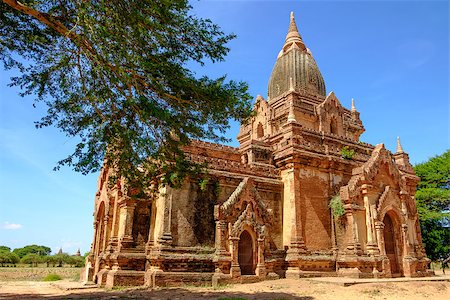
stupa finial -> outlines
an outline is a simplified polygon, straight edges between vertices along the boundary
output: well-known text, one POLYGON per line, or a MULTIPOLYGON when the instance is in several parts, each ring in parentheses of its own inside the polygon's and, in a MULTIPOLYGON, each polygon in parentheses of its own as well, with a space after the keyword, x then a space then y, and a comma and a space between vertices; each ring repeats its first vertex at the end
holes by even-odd
POLYGON ((404 153, 404 151, 401 144, 400 137, 397 137, 397 144, 396 153, 404 153))
POLYGON ((286 46, 290 46, 294 43, 302 49, 306 49, 306 48, 298 31, 298 29, 295 20, 294 14, 292 11, 290 14, 290 22, 287 36, 286 37, 285 45, 284 45, 283 49, 286 49, 286 46))

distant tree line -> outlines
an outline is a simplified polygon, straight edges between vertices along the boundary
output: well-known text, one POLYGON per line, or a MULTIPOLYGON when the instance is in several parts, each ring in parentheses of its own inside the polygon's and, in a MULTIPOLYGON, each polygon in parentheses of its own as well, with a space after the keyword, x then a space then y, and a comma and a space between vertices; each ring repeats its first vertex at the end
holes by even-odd
POLYGON ((28 265, 31 267, 36 267, 41 264, 44 264, 48 267, 60 267, 64 266, 80 267, 84 266, 85 260, 85 256, 70 255, 61 251, 51 256, 51 248, 40 245, 29 245, 22 248, 17 248, 12 251, 10 247, 4 246, 0 246, 0 266, 12 266, 16 267, 18 263, 28 265))

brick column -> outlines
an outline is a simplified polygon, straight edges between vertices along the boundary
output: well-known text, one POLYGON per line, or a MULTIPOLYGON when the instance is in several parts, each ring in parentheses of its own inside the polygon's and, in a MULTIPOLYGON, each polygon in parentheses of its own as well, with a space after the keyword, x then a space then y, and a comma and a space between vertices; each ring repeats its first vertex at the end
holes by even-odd
POLYGON ((147 242, 146 247, 146 253, 148 254, 150 250, 150 249, 154 244, 154 235, 155 227, 154 229, 155 224, 156 212, 156 205, 154 200, 150 200, 152 201, 151 206, 150 214, 148 219, 149 225, 150 223, 149 229, 147 242))
POLYGON ((98 249, 99 232, 97 231, 98 227, 98 222, 96 219, 93 223, 94 234, 92 246, 91 244, 91 253, 97 255, 98 255, 98 249))
POLYGON ((233 278, 238 277, 240 277, 241 273, 241 272, 238 260, 238 248, 239 238, 237 237, 230 237, 229 240, 230 241, 231 255, 232 260, 231 265, 230 273, 233 278))
POLYGON ((384 241, 384 223, 380 221, 376 221, 375 224, 376 233, 378 242, 378 246, 380 251, 380 254, 384 256, 386 255, 384 241))
POLYGON ((118 244, 118 224, 119 214, 118 199, 117 194, 117 190, 114 197, 113 206, 113 212, 111 230, 111 234, 109 239, 108 246, 107 248, 108 252, 113 253, 116 248, 118 244))
MULTIPOLYGON (((163 223, 163 227, 162 234, 158 237, 158 241, 160 244, 167 245, 172 245, 171 224, 172 200, 172 194, 168 194, 164 199, 163 223)), ((168 189, 167 192, 169 192, 168 189)))
POLYGON ((348 229, 350 233, 350 236, 347 245, 347 250, 354 254, 358 254, 357 255, 361 254, 361 247, 359 242, 358 227, 357 223, 354 216, 353 211, 351 204, 348 204, 344 205, 346 217, 347 217, 347 222, 350 228, 348 229))
POLYGON ((283 178, 285 193, 285 200, 284 211, 288 214, 284 222, 283 227, 284 235, 283 233, 284 244, 287 245, 287 237, 289 237, 288 248, 286 257, 286 261, 291 261, 295 266, 294 262, 298 261, 300 253, 304 252, 306 248, 302 234, 302 226, 300 217, 301 215, 299 204, 300 200, 300 181, 298 168, 292 163, 291 169, 283 171, 283 178))
POLYGON ((371 210, 371 206, 369 196, 369 191, 372 187, 371 185, 367 184, 363 184, 361 188, 362 188, 361 192, 363 196, 366 219, 366 223, 367 241, 366 246, 367 252, 371 255, 378 254, 379 250, 375 241, 375 235, 373 231, 373 220, 371 210))
POLYGON ((216 222, 216 237, 215 241, 216 253, 220 254, 226 252, 226 244, 225 246, 226 241, 226 237, 225 232, 227 228, 227 222, 223 220, 219 220, 217 221, 216 222))
POLYGON ((265 278, 266 274, 265 262, 264 255, 264 238, 258 238, 258 250, 257 252, 258 258, 256 270, 256 275, 261 278, 265 278))
POLYGON ((409 250, 408 233, 408 225, 406 224, 402 224, 402 228, 403 244, 403 256, 408 256, 410 251, 409 250))
POLYGON ((104 230, 103 242, 102 247, 102 251, 104 251, 106 250, 107 240, 108 232, 109 228, 108 227, 109 215, 105 215, 103 222, 104 230))
POLYGON ((131 199, 127 197, 127 199, 124 199, 120 204, 120 212, 119 235, 119 249, 132 247, 133 242, 132 231, 134 219, 134 211, 136 206, 136 202, 131 199))

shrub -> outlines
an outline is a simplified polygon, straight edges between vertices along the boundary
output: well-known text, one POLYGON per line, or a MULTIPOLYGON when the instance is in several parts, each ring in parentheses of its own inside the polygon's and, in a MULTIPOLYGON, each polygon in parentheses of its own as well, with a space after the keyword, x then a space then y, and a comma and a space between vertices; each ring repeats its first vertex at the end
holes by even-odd
POLYGON ((49 274, 43 278, 43 281, 57 281, 62 279, 60 275, 56 274, 51 274, 53 273, 49 274))
POLYGON ((341 157, 345 159, 349 159, 349 160, 353 159, 355 152, 354 150, 349 148, 348 146, 345 146, 341 148, 341 157))
POLYGON ((329 207, 331 208, 332 212, 335 217, 339 217, 343 216, 345 212, 343 204, 341 199, 339 195, 337 195, 331 198, 333 199, 330 200, 329 207))

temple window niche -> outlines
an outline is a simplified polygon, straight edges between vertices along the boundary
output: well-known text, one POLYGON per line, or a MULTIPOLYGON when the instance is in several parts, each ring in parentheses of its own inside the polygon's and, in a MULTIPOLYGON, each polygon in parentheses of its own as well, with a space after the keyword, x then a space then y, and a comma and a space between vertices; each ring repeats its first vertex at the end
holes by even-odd
POLYGON ((262 138, 264 135, 264 131, 263 126, 261 122, 259 122, 257 126, 257 138, 262 138))
POLYGON ((332 117, 330 121, 330 133, 336 135, 338 134, 338 130, 337 121, 335 117, 332 117))

